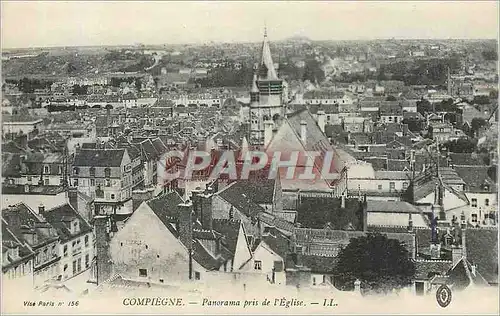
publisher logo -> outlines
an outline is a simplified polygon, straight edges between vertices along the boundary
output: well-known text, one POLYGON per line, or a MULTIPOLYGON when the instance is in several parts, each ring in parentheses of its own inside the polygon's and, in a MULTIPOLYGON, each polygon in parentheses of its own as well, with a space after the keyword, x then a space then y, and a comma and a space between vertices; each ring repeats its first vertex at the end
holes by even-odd
POLYGON ((446 307, 450 304, 452 297, 452 293, 448 286, 444 285, 441 285, 438 289, 436 293, 436 299, 439 305, 444 308, 445 307, 446 307))

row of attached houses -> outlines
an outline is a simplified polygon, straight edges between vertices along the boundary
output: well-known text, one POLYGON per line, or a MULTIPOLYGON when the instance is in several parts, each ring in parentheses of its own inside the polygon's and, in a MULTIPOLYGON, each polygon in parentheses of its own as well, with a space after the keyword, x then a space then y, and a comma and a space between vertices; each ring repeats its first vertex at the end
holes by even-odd
MULTIPOLYGON (((94 259, 94 240, 92 226, 69 204, 61 205, 50 209, 40 206, 35 210, 22 203, 18 203, 2 210, 2 250, 3 258, 2 267, 4 286, 10 282, 23 286, 27 289, 33 288, 41 289, 48 284, 67 280, 89 271, 94 259)), ((92 277, 90 274, 84 278, 91 281, 92 277)))

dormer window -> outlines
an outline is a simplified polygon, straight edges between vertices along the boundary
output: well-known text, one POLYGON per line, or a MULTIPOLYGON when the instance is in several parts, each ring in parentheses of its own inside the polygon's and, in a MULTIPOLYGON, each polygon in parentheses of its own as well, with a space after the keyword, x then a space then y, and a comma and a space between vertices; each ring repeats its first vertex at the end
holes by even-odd
POLYGON ((50 166, 49 165, 45 165, 44 168, 44 173, 46 174, 50 172, 50 166))
POLYGON ((111 174, 111 169, 108 167, 104 169, 104 171, 105 177, 109 178, 111 174))
POLYGON ((91 167, 89 170, 89 172, 90 176, 94 177, 95 175, 95 167, 91 167))
POLYGON ((79 232, 79 221, 76 219, 72 221, 71 226, 72 233, 75 234, 79 232))
POLYGON ((79 173, 79 168, 78 167, 74 167, 73 170, 73 174, 78 175, 79 173))

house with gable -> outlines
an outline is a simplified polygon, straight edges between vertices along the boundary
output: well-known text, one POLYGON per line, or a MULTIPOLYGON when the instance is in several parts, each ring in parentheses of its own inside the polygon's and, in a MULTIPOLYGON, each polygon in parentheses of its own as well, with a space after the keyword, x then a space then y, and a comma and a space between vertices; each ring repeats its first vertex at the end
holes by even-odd
POLYGON ((34 253, 33 274, 33 287, 37 288, 42 287, 44 283, 58 278, 60 271, 59 262, 61 258, 59 250, 60 248, 60 240, 58 235, 56 229, 41 216, 36 212, 24 204, 20 203, 2 210, 1 216, 6 223, 9 230, 30 250, 34 253))
POLYGON ((246 237, 245 228, 239 221, 226 219, 213 219, 213 213, 212 194, 207 192, 197 192, 193 194, 192 201, 184 202, 177 192, 171 192, 157 198, 143 202, 128 220, 124 227, 113 236, 110 242, 110 251, 113 270, 113 274, 118 274, 125 278, 135 280, 147 280, 152 283, 180 284, 189 280, 207 284, 214 278, 225 279, 238 278, 244 273, 245 264, 252 259, 252 253, 246 237))
POLYGON ((92 227, 70 204, 66 204, 47 210, 39 208, 39 215, 45 219, 50 224, 54 227, 59 237, 59 255, 61 259, 59 263, 60 269, 59 281, 63 281, 76 276, 90 268, 94 259, 94 237, 92 227))

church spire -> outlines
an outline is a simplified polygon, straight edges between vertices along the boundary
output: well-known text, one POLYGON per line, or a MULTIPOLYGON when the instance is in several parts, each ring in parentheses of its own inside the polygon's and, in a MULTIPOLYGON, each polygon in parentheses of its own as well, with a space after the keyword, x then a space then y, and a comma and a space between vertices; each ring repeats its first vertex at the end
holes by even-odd
POLYGON ((260 66, 260 70, 259 74, 262 79, 269 79, 274 80, 278 79, 272 58, 270 50, 270 48, 267 36, 267 26, 264 30, 264 38, 262 46, 262 50, 260 66))

